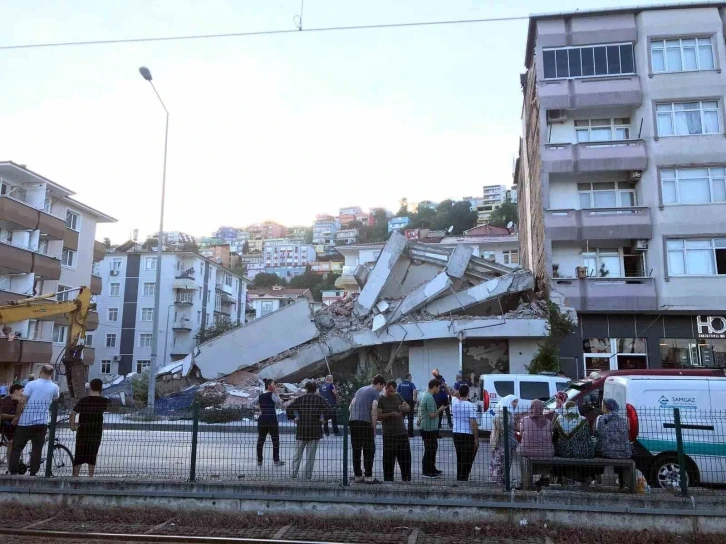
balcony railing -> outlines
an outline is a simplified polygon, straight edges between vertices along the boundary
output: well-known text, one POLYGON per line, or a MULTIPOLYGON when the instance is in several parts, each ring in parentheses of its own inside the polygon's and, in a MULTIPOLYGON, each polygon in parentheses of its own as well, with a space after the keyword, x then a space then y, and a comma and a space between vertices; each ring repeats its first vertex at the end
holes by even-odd
POLYGON ((192 325, 190 319, 178 319, 172 323, 172 327, 174 330, 185 331, 192 331, 192 325))
POLYGON ((608 240, 617 240, 648 239, 652 238, 652 220, 649 207, 616 207, 614 208, 595 208, 580 210, 546 210, 545 215, 545 223, 548 234, 553 241, 608 240))
POLYGON ((190 305, 194 303, 194 294, 190 293, 180 293, 175 294, 174 304, 188 304, 190 305))
POLYGON ((657 298, 654 277, 588 277, 583 279, 573 278, 552 278, 552 288, 565 296, 565 304, 574 308, 578 311, 607 312, 630 311, 654 311, 658 309, 657 298))
POLYGON ((647 154, 643 140, 622 140, 617 141, 570 143, 554 143, 546 144, 543 158, 546 169, 552 173, 580 173, 614 171, 644 171, 647 167, 647 154))
POLYGON ((558 109, 563 109, 567 110, 581 108, 609 107, 620 106, 640 106, 642 102, 642 95, 640 81, 637 75, 620 75, 618 76, 582 78, 570 80, 540 81, 538 85, 538 94, 541 107, 547 110, 558 109))

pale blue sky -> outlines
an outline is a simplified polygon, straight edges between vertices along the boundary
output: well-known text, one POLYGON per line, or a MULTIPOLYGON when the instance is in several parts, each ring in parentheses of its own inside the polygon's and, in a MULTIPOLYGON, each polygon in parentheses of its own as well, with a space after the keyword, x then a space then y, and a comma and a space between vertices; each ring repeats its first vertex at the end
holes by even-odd
MULTIPOLYGON (((401 196, 413 201, 479 195, 483 184, 509 184, 520 131, 521 96, 518 75, 523 69, 527 21, 249 37, 146 44, 110 45, 0 51, 0 158, 18 162, 78 192, 77 198, 119 219, 116 225, 100 227, 98 235, 122 242, 135 227, 144 235, 157 229, 163 142, 163 111, 137 70, 140 65, 148 66, 171 114, 165 229, 205 235, 220 225, 241 226, 266 219, 310 225, 315 213, 332 213, 346 205, 395 207, 401 196)), ((94 0, 6 0, 0 4, 0 45, 153 36, 238 32, 294 28, 293 16, 299 12, 300 0, 128 0, 113 3, 94 0)), ((304 27, 318 27, 513 16, 545 12, 629 5, 634 2, 598 0, 523 1, 445 0, 305 0, 304 27)))

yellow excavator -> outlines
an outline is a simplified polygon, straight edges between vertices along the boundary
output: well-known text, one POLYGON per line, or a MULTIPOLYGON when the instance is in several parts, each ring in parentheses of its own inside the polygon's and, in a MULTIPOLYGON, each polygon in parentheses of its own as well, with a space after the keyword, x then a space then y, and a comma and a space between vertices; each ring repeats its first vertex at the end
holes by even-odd
POLYGON ((19 300, 0 305, 0 326, 29 319, 42 319, 53 316, 67 314, 69 325, 65 350, 62 357, 70 395, 73 399, 83 396, 85 392, 86 374, 81 355, 85 345, 86 327, 89 311, 95 310, 95 303, 91 303, 91 293, 89 287, 80 287, 76 298, 72 300, 56 301, 57 294, 53 293, 19 300))

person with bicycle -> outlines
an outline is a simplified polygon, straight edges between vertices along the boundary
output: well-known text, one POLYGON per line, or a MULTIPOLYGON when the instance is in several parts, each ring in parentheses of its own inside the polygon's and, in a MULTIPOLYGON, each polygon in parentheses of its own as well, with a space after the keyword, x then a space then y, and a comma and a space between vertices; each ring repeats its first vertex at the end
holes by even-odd
POLYGON ((12 422, 16 427, 14 434, 13 446, 9 460, 9 471, 11 475, 17 475, 20 470, 20 462, 22 453, 28 442, 32 443, 30 466, 30 475, 35 476, 40 468, 42 453, 48 427, 49 409, 52 402, 58 399, 60 395, 58 386, 52 380, 54 369, 52 365, 43 365, 38 379, 28 383, 24 389, 18 405, 17 412, 12 422))
POLYGON ((8 460, 12 450, 15 427, 12 422, 16 415, 18 405, 22 397, 23 391, 23 386, 19 384, 12 384, 9 389, 9 394, 3 399, 0 405, 0 417, 1 431, 6 443, 7 453, 8 460))
POLYGON ((71 430, 77 433, 73 466, 73 477, 79 477, 82 464, 87 464, 89 478, 94 476, 98 451, 100 447, 103 431, 103 415, 110 405, 110 400, 100 395, 104 386, 101 379, 95 378, 90 381, 90 390, 89 395, 79 400, 71 412, 69 422, 71 430), (75 416, 79 416, 77 422, 75 416))

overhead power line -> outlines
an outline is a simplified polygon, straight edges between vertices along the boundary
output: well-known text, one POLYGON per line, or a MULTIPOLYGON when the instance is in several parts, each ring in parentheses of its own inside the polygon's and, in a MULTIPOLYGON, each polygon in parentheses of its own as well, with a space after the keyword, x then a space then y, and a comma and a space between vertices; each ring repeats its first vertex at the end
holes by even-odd
POLYGON ((40 43, 32 44, 6 45, 0 46, 0 50, 34 49, 41 48, 76 46, 121 44, 212 39, 258 36, 304 33, 361 30, 435 26, 518 21, 529 20, 528 16, 506 17, 456 20, 440 21, 384 24, 345 26, 313 28, 304 29, 302 28, 230 33, 185 35, 157 37, 148 37, 100 40, 40 43))

